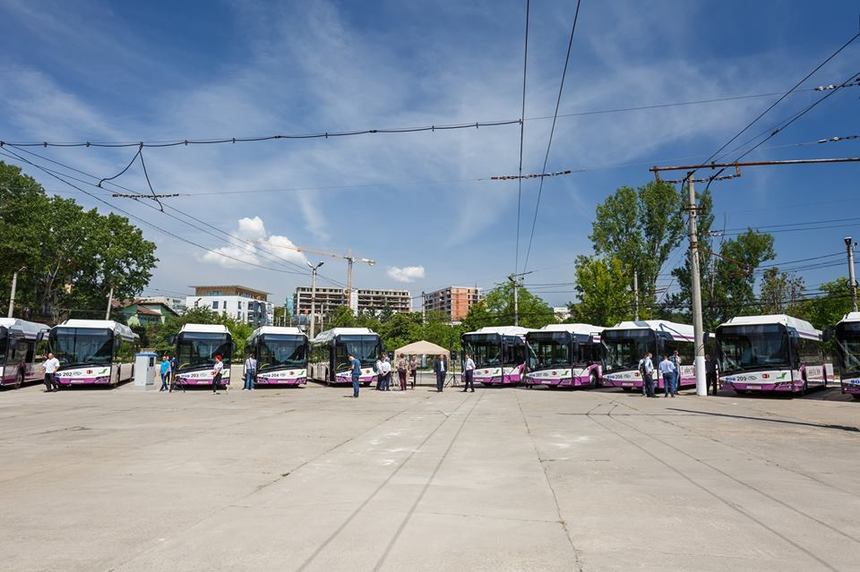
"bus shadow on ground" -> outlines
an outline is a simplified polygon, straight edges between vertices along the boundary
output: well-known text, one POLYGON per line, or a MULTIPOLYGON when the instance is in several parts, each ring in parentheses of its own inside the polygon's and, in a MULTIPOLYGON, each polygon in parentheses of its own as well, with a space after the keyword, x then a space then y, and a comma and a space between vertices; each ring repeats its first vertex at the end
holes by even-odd
POLYGON ((833 429, 850 432, 860 433, 860 427, 834 424, 827 424, 762 417, 724 413, 710 412, 669 407, 668 410, 689 414, 694 414, 706 416, 736 419, 750 420, 771 423, 783 424, 809 427, 825 429, 833 429))

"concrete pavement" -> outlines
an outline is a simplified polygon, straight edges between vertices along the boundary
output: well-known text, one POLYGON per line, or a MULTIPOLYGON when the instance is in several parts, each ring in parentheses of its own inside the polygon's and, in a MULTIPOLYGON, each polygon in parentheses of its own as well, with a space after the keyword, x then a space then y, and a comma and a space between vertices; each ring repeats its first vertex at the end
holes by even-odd
POLYGON ((352 389, 311 386, 299 389, 161 394, 127 385, 114 390, 79 390, 45 394, 36 386, 0 393, 0 568, 11 570, 721 570, 860 570, 860 406, 831 391, 800 400, 730 397, 651 399, 612 390, 570 392, 505 388, 463 393, 450 388, 440 395, 426 386, 408 392, 363 390, 358 401, 349 397, 352 389))

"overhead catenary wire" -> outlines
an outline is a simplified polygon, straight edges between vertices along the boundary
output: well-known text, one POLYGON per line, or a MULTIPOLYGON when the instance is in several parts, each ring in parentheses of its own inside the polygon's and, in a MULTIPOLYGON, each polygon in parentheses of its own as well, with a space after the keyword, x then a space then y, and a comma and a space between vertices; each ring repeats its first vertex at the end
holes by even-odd
MULTIPOLYGON (((581 0, 577 0, 574 16, 572 22, 570 34, 558 91, 556 103, 546 150, 541 173, 546 173, 547 165, 551 149, 561 101, 562 97, 568 68, 581 5, 581 0)), ((545 181, 545 177, 541 175, 536 201, 527 249, 523 267, 523 271, 527 270, 534 237, 535 230, 541 202, 543 186, 545 181)))
POLYGON ((515 251, 515 260, 514 273, 516 274, 519 269, 519 248, 521 216, 522 190, 522 181, 524 140, 526 93, 527 80, 528 58, 529 21, 530 9, 530 0, 526 0, 525 5, 524 55, 523 60, 522 89, 519 144, 519 159, 517 185, 517 213, 516 228, 515 251))
MULTIPOLYGON (((290 266, 296 270, 287 272, 292 274, 303 275, 307 273, 303 266, 284 258, 254 242, 242 238, 221 229, 188 213, 172 207, 167 207, 183 216, 202 225, 198 226, 169 213, 162 211, 166 216, 223 241, 229 246, 236 246, 235 241, 243 242, 250 246, 243 248, 250 254, 260 251, 269 261, 290 266), (217 237, 213 231, 222 234, 225 238, 217 237)), ((21 149, 21 151, 50 162, 69 170, 94 179, 99 179, 94 175, 26 149, 21 149)), ((28 163, 56 178, 60 175, 83 184, 95 187, 101 190, 107 190, 94 183, 46 168, 35 163, 28 163)), ((282 270, 256 264, 202 246, 192 241, 185 241, 194 245, 208 250, 220 256, 257 267, 277 271, 282 270)), ((110 184, 134 194, 136 192, 111 181, 110 184)), ((335 285, 343 284, 331 278, 320 276, 335 285)), ((148 198, 145 193, 137 193, 137 197, 148 198)), ((157 210, 153 205, 142 203, 147 207, 157 210)), ((147 223, 159 230, 164 230, 155 225, 147 223)), ((172 232, 171 236, 182 238, 172 232)), ((137 216, 136 220, 144 220, 137 216)), ((72 187, 81 190, 76 185, 72 187)), ((61 181, 67 184, 69 181, 61 181)), ((124 213, 128 212, 120 209, 124 213)))

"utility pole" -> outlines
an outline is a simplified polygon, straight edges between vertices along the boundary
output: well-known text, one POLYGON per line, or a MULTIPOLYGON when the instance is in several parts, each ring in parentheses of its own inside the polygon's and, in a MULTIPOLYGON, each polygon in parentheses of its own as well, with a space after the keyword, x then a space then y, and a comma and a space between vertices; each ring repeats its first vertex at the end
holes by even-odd
POLYGON ((316 289, 316 278, 318 270, 325 262, 320 262, 316 265, 312 265, 309 261, 307 264, 311 270, 312 278, 311 306, 310 325, 310 334, 309 338, 312 340, 315 336, 315 313, 316 309, 315 305, 316 289))
POLYGON ((638 275, 638 270, 634 268, 633 277, 634 303, 634 320, 637 321, 639 320, 639 298, 638 275))
POLYGON ((514 309, 514 326, 518 326, 519 313, 518 298, 518 290, 522 285, 522 280, 524 276, 532 273, 532 271, 519 273, 514 273, 508 276, 508 280, 512 283, 513 287, 514 309))
POLYGON ((707 396, 707 389, 705 371, 704 342, 704 333, 698 248, 697 223, 697 206, 694 185, 693 173, 691 171, 687 176, 689 235, 689 250, 691 274, 692 309, 693 316, 695 363, 696 390, 698 396, 707 396))
POLYGON ((17 285, 17 280, 18 274, 27 268, 24 266, 14 272, 11 285, 10 299, 9 303, 8 314, 7 318, 12 318, 14 311, 14 304, 16 295, 17 285))
POLYGON ((857 283, 855 275, 854 252, 854 248, 856 244, 851 236, 846 236, 844 240, 847 249, 849 277, 852 297, 852 305, 854 313, 858 311, 857 294, 857 283))
POLYGON ((113 299, 113 287, 111 287, 109 292, 107 305, 105 317, 105 320, 109 320, 110 318, 111 307, 113 299))

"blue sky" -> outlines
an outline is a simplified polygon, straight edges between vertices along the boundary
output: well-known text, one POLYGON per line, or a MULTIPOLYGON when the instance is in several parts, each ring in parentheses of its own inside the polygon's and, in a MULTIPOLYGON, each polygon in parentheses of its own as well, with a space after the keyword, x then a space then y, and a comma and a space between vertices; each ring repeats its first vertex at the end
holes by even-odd
MULTIPOLYGON (((83 2, 0 0, 0 139, 8 141, 126 141, 247 136, 512 119, 520 113, 524 1, 454 2, 83 2)), ((514 269, 517 183, 477 180, 517 172, 519 128, 510 126, 461 131, 145 150, 146 163, 157 192, 201 194, 168 200, 170 205, 242 238, 223 241, 132 201, 105 197, 131 212, 195 242, 259 264, 285 269, 283 258, 304 265, 304 256, 286 247, 296 245, 377 259, 376 267, 356 266, 355 287, 406 287, 415 294, 452 284, 492 287, 514 269), (261 246, 253 253, 245 240, 261 246)), ((650 3, 584 0, 561 106, 561 114, 784 91, 858 30, 856 2, 691 2, 679 0, 650 3)), ((572 299, 573 258, 588 253, 594 207, 619 186, 649 182, 649 164, 703 160, 776 97, 757 97, 718 103, 559 118, 547 170, 584 169, 579 173, 545 181, 527 282, 552 285, 537 288, 556 306, 572 299)), ((713 184, 718 226, 738 228, 857 216, 857 165, 748 169, 740 179, 713 184)), ((309 277, 247 266, 198 249, 143 225, 144 234, 160 246, 150 293, 187 293, 194 283, 239 283, 268 290, 278 302, 309 277)), ((747 158, 772 159, 858 155, 858 141, 796 146, 826 137, 859 134, 860 87, 835 95, 747 158)), ((526 117, 552 116, 575 2, 532 1, 526 117)), ((850 222, 809 231, 775 233, 779 261, 838 253, 844 234, 860 235, 860 225, 850 222)), ((102 178, 116 173, 131 159, 134 149, 35 149, 34 151, 102 178)), ((536 118, 525 123, 524 172, 540 171, 551 121, 536 118)), ((805 88, 842 81, 857 70, 860 40, 808 81, 805 88)), ((775 108, 752 133, 757 133, 811 103, 820 93, 804 91, 775 108)), ((535 203, 537 180, 523 184, 521 263, 535 203)), ((800 271, 810 289, 845 272, 844 266, 800 271)), ((107 208, 28 167, 45 187, 102 209, 107 208)), ((311 261, 325 260, 324 276, 344 283, 346 263, 309 255, 311 261)), ((137 165, 118 181, 134 190, 146 189, 137 165)), ((678 249, 669 260, 678 266, 684 254, 678 249)), ((667 276, 659 286, 673 287, 667 276)))

